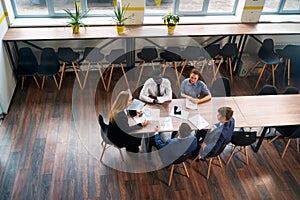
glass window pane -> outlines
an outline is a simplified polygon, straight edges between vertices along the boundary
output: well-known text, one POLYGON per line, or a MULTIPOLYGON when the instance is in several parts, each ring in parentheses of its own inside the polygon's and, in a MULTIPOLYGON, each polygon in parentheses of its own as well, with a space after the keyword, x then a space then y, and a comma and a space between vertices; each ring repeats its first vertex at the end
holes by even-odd
POLYGON ((90 9, 89 14, 102 15, 112 15, 113 13, 113 0, 87 0, 87 4, 89 11, 90 9))
POLYGON ((235 2, 235 0, 210 0, 209 3, 208 7, 208 11, 206 12, 211 13, 217 13, 215 12, 224 13, 232 13, 233 11, 234 6, 235 2))
POLYGON ((185 11, 185 12, 192 11, 202 11, 203 7, 203 0, 179 0, 179 10, 180 12, 185 11))
POLYGON ((286 0, 283 10, 298 10, 299 12, 300 8, 300 1, 298 0, 286 0))
POLYGON ((75 13, 75 8, 74 1, 72 0, 56 0, 52 1, 54 2, 54 12, 57 13, 65 13, 64 9, 70 9, 71 12, 75 13))
POLYGON ((280 5, 280 0, 266 0, 264 6, 262 13, 263 12, 276 12, 278 11, 279 3, 280 5))
POLYGON ((48 11, 45 0, 15 0, 14 2, 16 7, 17 15, 48 15, 48 11))
POLYGON ((146 1, 145 14, 145 15, 154 14, 164 14, 170 11, 173 11, 173 0, 144 0, 146 1))

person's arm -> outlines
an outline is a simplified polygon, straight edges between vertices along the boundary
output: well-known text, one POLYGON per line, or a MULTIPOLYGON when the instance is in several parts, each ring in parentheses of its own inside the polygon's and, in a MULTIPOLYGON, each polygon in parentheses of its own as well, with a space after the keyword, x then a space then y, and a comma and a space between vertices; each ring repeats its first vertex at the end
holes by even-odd
POLYGON ((211 100, 211 94, 210 93, 208 94, 202 98, 198 98, 197 101, 198 104, 206 102, 211 100))
POLYGON ((164 83, 165 89, 166 93, 165 91, 164 97, 166 97, 166 101, 171 101, 172 99, 172 89, 170 81, 167 79, 165 79, 164 83))

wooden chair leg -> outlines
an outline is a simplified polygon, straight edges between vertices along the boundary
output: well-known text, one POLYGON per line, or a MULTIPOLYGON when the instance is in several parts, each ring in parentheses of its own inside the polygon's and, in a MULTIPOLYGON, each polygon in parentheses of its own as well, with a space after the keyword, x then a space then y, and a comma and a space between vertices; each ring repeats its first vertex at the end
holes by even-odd
POLYGON ((41 89, 45 88, 44 87, 45 77, 47 76, 43 76, 42 81, 41 89))
POLYGON ((288 86, 290 86, 290 58, 288 58, 287 60, 287 64, 288 76, 287 74, 288 78, 288 86))
POLYGON ((199 154, 196 158, 195 157, 191 163, 191 166, 195 161, 200 159, 200 155, 199 154))
POLYGON ((170 175, 168 183, 168 186, 172 185, 171 184, 173 174, 174 168, 174 164, 172 164, 170 175))
POLYGON ((222 162, 220 156, 217 156, 219 163, 220 167, 222 168, 223 167, 222 162))
POLYGON ((66 63, 64 62, 63 64, 61 73, 60 78, 59 89, 57 90, 60 90, 62 85, 62 82, 65 71, 66 63))
POLYGON ((258 79, 256 83, 255 88, 256 89, 261 79, 266 67, 267 67, 267 64, 264 64, 264 65, 258 79))
POLYGON ((101 162, 103 157, 103 156, 106 149, 107 144, 105 142, 105 144, 102 151, 100 159, 101 162))
POLYGON ((282 154, 281 158, 283 159, 284 156, 291 141, 291 139, 288 139, 288 141, 282 154))
POLYGON ((143 72, 144 68, 145 61, 142 61, 140 69, 140 71, 136 85, 136 89, 137 88, 139 87, 139 83, 143 72))
POLYGON ((127 78, 126 73, 124 69, 124 67, 122 63, 120 63, 121 68, 125 79, 126 85, 127 83, 128 88, 130 88, 129 83, 127 78))
POLYGON ((55 75, 53 75, 53 77, 55 84, 57 88, 58 90, 59 88, 59 86, 55 75))
POLYGON ((253 67, 249 69, 245 75, 245 77, 248 77, 251 72, 255 70, 255 69, 261 62, 262 61, 257 61, 255 65, 253 67))
POLYGON ((85 87, 87 79, 90 69, 90 63, 88 63, 88 68, 86 73, 84 77, 83 90, 85 87))
MULTIPOLYGON (((212 85, 215 80, 216 80, 218 72, 219 72, 219 69, 222 63, 223 63, 223 59, 222 57, 217 67, 213 76, 213 78, 211 84, 212 85)), ((214 62, 212 62, 213 67, 214 66, 214 62)))
POLYGON ((297 153, 299 153, 299 138, 294 139, 296 140, 296 143, 297 153))
POLYGON ((226 165, 228 165, 233 156, 234 153, 236 148, 238 147, 236 146, 235 145, 226 163, 226 165))
POLYGON ((98 68, 101 80, 102 80, 102 83, 105 91, 107 91, 107 89, 103 75, 103 73, 101 69, 102 65, 100 62, 98 63, 97 64, 98 68))
POLYGON ((212 163, 212 159, 214 158, 210 158, 209 161, 208 169, 207 173, 207 177, 205 178, 209 179, 210 173, 212 163))
POLYGON ((232 65, 232 61, 230 57, 228 59, 229 64, 229 68, 230 78, 231 82, 233 82, 233 74, 232 65))
POLYGON ((111 64, 111 66, 109 78, 107 86, 107 92, 108 92, 110 87, 112 75, 113 74, 114 64, 111 64))
POLYGON ((276 135, 273 139, 268 142, 271 143, 280 137, 280 135, 276 135))
POLYGON ((189 178, 190 177, 185 163, 183 161, 182 164, 186 173, 187 177, 189 178))
POLYGON ((76 67, 76 63, 74 62, 72 62, 72 65, 77 79, 79 84, 80 88, 83 89, 83 87, 81 83, 80 78, 77 71, 76 67))
POLYGON ((25 76, 22 76, 21 87, 22 91, 24 87, 25 76))
POLYGON ((181 77, 185 67, 187 65, 187 61, 186 59, 183 63, 181 70, 179 74, 179 77, 177 81, 178 81, 177 84, 180 85, 180 77, 181 77))
POLYGON ((39 89, 40 87, 35 75, 33 75, 33 77, 37 86, 38 86, 39 89))
POLYGON ((123 162, 124 162, 124 159, 121 149, 119 149, 120 154, 123 162))
POLYGON ((246 165, 248 165, 248 155, 247 148, 245 147, 243 147, 245 152, 246 161, 246 165))

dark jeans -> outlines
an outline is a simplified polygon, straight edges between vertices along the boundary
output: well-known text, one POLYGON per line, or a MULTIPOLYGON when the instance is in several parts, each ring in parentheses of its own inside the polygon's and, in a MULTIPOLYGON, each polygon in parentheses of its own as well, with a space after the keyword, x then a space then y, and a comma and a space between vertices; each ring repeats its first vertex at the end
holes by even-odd
POLYGON ((195 149, 192 153, 192 157, 194 157, 198 156, 200 149, 201 148, 200 144, 203 143, 205 137, 208 131, 207 129, 203 129, 201 130, 197 130, 195 135, 197 139, 198 143, 196 150, 195 149))

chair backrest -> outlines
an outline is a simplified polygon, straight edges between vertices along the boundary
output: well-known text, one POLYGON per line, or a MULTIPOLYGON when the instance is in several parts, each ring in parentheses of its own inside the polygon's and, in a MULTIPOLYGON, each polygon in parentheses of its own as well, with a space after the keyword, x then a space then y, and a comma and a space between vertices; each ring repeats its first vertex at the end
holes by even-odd
POLYGON ((183 50, 182 54, 182 58, 188 60, 192 61, 194 60, 196 61, 197 59, 198 61, 201 55, 201 48, 197 46, 188 46, 183 50))
POLYGON ((213 83, 213 84, 210 90, 212 96, 215 97, 220 97, 231 96, 231 91, 230 80, 228 78, 224 77, 218 77, 213 83))
POLYGON ((212 154, 208 157, 207 158, 219 156, 224 150, 229 142, 228 143, 224 143, 220 148, 220 149, 213 154, 212 154))
POLYGON ((300 125, 297 125, 295 131, 288 137, 291 138, 300 138, 300 125))
POLYGON ((99 62, 104 59, 104 54, 101 53, 99 48, 95 47, 85 47, 83 57, 83 59, 89 62, 95 63, 99 62))
POLYGON ((100 113, 98 116, 98 122, 101 128, 100 133, 103 140, 108 144, 112 144, 108 138, 107 137, 108 125, 104 122, 103 117, 100 113))
POLYGON ((299 89, 297 87, 289 86, 290 87, 286 87, 283 93, 284 94, 299 94, 299 89))
POLYGON ((157 58, 158 57, 158 53, 156 47, 152 46, 146 46, 142 48, 141 52, 140 52, 137 54, 138 58, 145 61, 146 62, 150 62, 157 58))
POLYGON ((185 161, 190 158, 191 158, 191 154, 193 153, 187 153, 189 154, 184 154, 178 158, 178 159, 173 162, 173 164, 179 164, 185 161))
POLYGON ((126 57, 125 50, 123 49, 115 49, 111 50, 111 51, 109 55, 105 56, 105 58, 109 63, 114 64, 118 64, 122 63, 126 61, 126 57))
POLYGON ((263 41, 262 45, 259 50, 258 55, 259 59, 265 63, 270 64, 278 64, 280 61, 276 53, 275 52, 273 39, 268 38, 263 41))
POLYGON ((171 62, 174 61, 180 61, 182 60, 181 56, 181 52, 180 47, 167 47, 167 49, 163 52, 160 54, 160 57, 167 61, 171 62))
POLYGON ((53 75, 58 73, 60 69, 60 64, 58 60, 57 56, 53 48, 44 48, 42 51, 41 55, 41 59, 40 64, 38 69, 38 73, 42 75, 53 75))
POLYGON ((58 50, 57 55, 59 60, 63 61, 61 62, 67 62, 65 63, 71 64, 71 63, 76 61, 79 57, 79 53, 78 52, 74 52, 72 48, 68 47, 59 47, 58 50))
POLYGON ((277 87, 276 87, 272 85, 267 84, 265 85, 264 85, 262 89, 258 92, 258 95, 277 95, 278 91, 277 93, 277 87))
POLYGON ((208 53, 211 57, 212 58, 216 57, 220 52, 220 44, 212 44, 210 45, 205 48, 208 53))
POLYGON ((232 57, 236 55, 237 53, 237 44, 235 43, 226 43, 222 49, 220 51, 220 55, 224 57, 232 57))
POLYGON ((230 142, 235 145, 240 146, 247 146, 253 144, 256 140, 256 136, 257 132, 255 131, 234 131, 233 135, 230 142))
POLYGON ((38 70, 38 63, 36 58, 31 49, 32 48, 26 47, 24 47, 20 49, 18 53, 18 67, 17 74, 21 76, 26 76, 26 75, 30 76, 35 74, 38 70))

